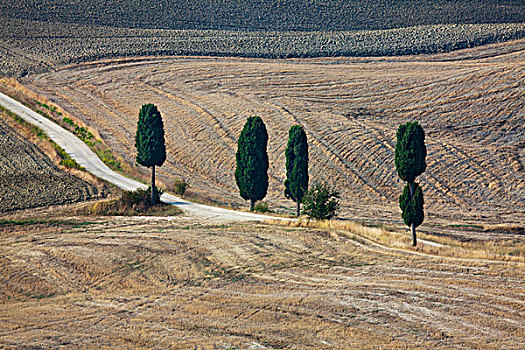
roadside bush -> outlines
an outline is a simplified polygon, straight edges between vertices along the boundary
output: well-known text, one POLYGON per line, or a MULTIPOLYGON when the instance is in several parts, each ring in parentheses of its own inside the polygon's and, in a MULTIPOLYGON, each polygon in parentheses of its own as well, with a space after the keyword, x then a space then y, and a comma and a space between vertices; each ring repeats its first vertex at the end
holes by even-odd
POLYGON ((160 202, 160 196, 163 191, 157 187, 156 192, 158 196, 157 200, 159 200, 156 205, 152 206, 151 203, 151 187, 147 189, 139 189, 135 191, 123 191, 123 192, 120 198, 107 201, 100 201, 92 205, 88 205, 77 210, 76 215, 94 215, 111 216, 116 215, 131 216, 135 215, 164 216, 171 216, 179 214, 183 212, 175 206, 160 202))
POLYGON ((254 210, 255 212, 264 213, 270 213, 271 211, 269 207, 269 202, 259 201, 254 205, 254 210))
POLYGON ((173 183, 173 192, 178 195, 183 196, 188 188, 190 187, 189 183, 182 179, 175 179, 173 183))
POLYGON ((71 126, 74 126, 75 124, 72 119, 68 118, 69 117, 65 117, 64 116, 63 121, 71 126))
POLYGON ((308 217, 318 220, 327 220, 335 216, 337 211, 339 208, 339 203, 340 193, 334 188, 325 183, 317 182, 310 189, 303 199, 304 208, 303 211, 308 217))
POLYGON ((61 162, 61 164, 65 166, 67 168, 71 168, 81 170, 85 170, 85 168, 80 165, 74 160, 70 158, 71 159, 63 159, 61 162))
MULTIPOLYGON (((151 199, 151 186, 146 189, 138 189, 134 191, 124 191, 121 197, 120 202, 121 209, 133 209, 137 211, 144 211, 148 208, 152 206, 151 199)), ((160 199, 161 195, 163 194, 163 190, 156 187, 155 194, 156 203, 161 204, 160 199)))
POLYGON ((49 139, 49 141, 52 146, 56 151, 58 156, 62 159, 60 163, 66 167, 66 168, 70 168, 82 170, 86 169, 80 165, 73 159, 69 156, 65 150, 53 141, 49 139))

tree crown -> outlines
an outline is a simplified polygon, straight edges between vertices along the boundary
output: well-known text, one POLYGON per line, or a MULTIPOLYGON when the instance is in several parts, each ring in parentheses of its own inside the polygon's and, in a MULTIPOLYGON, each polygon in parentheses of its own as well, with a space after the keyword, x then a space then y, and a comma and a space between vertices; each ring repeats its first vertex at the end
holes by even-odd
POLYGON ((309 179, 308 172, 308 146, 306 134, 302 126, 294 125, 289 129, 289 139, 285 153, 286 159, 286 169, 285 196, 296 202, 301 202, 304 195, 307 192, 309 179))
POLYGON ((403 181, 413 182, 417 176, 421 175, 426 169, 426 164, 425 160, 427 153, 426 147, 424 142, 425 136, 423 128, 416 122, 407 122, 407 123, 400 125, 397 131, 397 141, 395 149, 395 165, 399 176, 403 181))
POLYGON ((135 139, 135 144, 137 151, 136 159, 138 163, 146 167, 157 166, 162 166, 166 158, 166 151, 165 147, 163 122, 160 113, 154 104, 144 104, 140 110, 135 139))
POLYGON ((407 183, 404 188, 403 192, 399 198, 399 204, 402 211, 402 217, 406 225, 410 227, 413 223, 416 228, 423 223, 424 219, 424 204, 423 193, 421 188, 418 183, 412 183, 412 187, 413 195, 411 200, 410 197, 410 183, 407 183))
POLYGON ((246 200, 250 199, 254 201, 261 200, 266 196, 268 185, 268 175, 267 173, 269 166, 267 151, 268 134, 265 125, 260 117, 254 116, 250 116, 247 120, 241 133, 238 140, 238 149, 236 155, 236 164, 235 179, 240 192, 241 197, 246 200))

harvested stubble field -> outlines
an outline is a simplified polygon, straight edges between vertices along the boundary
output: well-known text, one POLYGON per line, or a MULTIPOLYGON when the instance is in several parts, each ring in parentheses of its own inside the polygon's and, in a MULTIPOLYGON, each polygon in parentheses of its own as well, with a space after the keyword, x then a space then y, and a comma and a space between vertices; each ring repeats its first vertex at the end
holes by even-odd
MULTIPOLYGON (((83 201, 100 197, 101 189, 61 169, 33 143, 29 142, 26 138, 32 136, 27 134, 23 136, 9 125, 12 121, 8 121, 11 117, 0 111, 0 171, 0 214, 15 210, 83 201)), ((36 139, 34 134, 32 137, 36 139)))
POLYGON ((150 58, 126 60, 112 60, 69 66, 52 73, 26 77, 22 82, 59 105, 94 129, 125 159, 132 163, 135 155, 134 136, 138 111, 143 103, 156 103, 163 115, 168 151, 167 162, 158 172, 168 183, 170 178, 181 177, 191 181, 192 189, 226 203, 242 204, 234 182, 235 155, 237 138, 247 117, 251 115, 261 116, 269 129, 270 186, 268 199, 274 208, 294 206, 283 198, 284 154, 289 126, 298 123, 304 126, 310 142, 310 172, 312 180, 328 180, 336 185, 343 194, 343 217, 400 222, 397 199, 403 185, 395 172, 394 159, 395 132, 399 124, 407 120, 418 120, 427 132, 428 169, 421 177, 429 223, 445 219, 447 223, 524 223, 525 183, 525 135, 524 131, 525 105, 525 40, 438 55, 395 58, 353 58, 274 60, 219 58, 150 58))
POLYGON ((464 259, 416 254, 402 249, 387 249, 358 238, 350 239, 340 232, 311 228, 283 227, 260 224, 226 224, 218 225, 181 218, 169 219, 152 218, 70 219, 56 217, 48 222, 26 220, 0 223, 0 238, 3 252, 0 261, 0 346, 28 348, 92 348, 307 349, 335 348, 342 349, 375 349, 379 348, 428 349, 476 348, 491 349, 518 349, 525 345, 524 269, 519 263, 471 259, 467 253, 464 259))

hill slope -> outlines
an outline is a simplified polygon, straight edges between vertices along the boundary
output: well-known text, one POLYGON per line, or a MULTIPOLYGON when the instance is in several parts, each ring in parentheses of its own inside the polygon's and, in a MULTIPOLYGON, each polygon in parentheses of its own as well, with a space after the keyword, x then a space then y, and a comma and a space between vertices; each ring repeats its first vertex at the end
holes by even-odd
POLYGON ((284 174, 284 152, 288 128, 297 122, 305 127, 310 141, 312 179, 325 179, 337 184, 344 197, 344 212, 359 217, 398 220, 397 198, 402 188, 393 164, 395 132, 399 123, 412 119, 420 121, 427 133, 428 169, 421 179, 431 220, 434 214, 480 220, 487 216, 523 221, 525 195, 523 118, 525 114, 523 73, 525 51, 523 41, 512 44, 515 50, 498 56, 511 44, 428 57, 361 59, 331 59, 266 61, 239 59, 178 58, 103 62, 69 67, 54 73, 27 78, 25 82, 98 130, 107 141, 132 163, 135 152, 133 140, 138 110, 143 103, 156 103, 163 114, 167 138, 168 160, 159 171, 165 177, 180 176, 191 180, 193 187, 223 201, 240 203, 233 176, 237 136, 249 115, 261 115, 269 130, 270 182, 269 200, 276 205, 292 205, 282 197, 284 174), (495 53, 494 57, 480 58, 495 53))
POLYGON ((165 0, 159 1, 137 0, 120 0, 116 1, 94 0, 90 1, 76 0, 30 1, 18 0, 0 2, 0 13, 6 18, 12 18, 53 22, 64 22, 134 28, 246 30, 315 30, 319 31, 332 30, 366 30, 399 28, 417 25, 446 24, 512 23, 525 22, 525 4, 518 0, 493 1, 489 0, 456 0, 452 1, 432 0, 416 0, 412 1, 394 0, 357 1, 337 0, 326 1, 310 0, 280 0, 276 1, 254 0, 231 1, 221 0, 165 0))
POLYGON ((113 57, 168 55, 188 55, 262 57, 267 58, 400 55, 444 52, 497 42, 502 42, 525 37, 525 4, 521 1, 460 0, 454 1, 390 1, 344 1, 289 0, 271 1, 252 0, 244 1, 217 1, 213 0, 193 1, 88 1, 69 0, 49 1, 28 1, 15 0, 0 2, 0 75, 19 76, 53 70, 64 64, 113 57))
POLYGON ((10 118, 0 114, 0 156, 2 160, 0 164, 0 213, 15 210, 83 201, 98 197, 99 193, 96 187, 60 169, 44 154, 40 150, 9 126, 2 118, 10 118))

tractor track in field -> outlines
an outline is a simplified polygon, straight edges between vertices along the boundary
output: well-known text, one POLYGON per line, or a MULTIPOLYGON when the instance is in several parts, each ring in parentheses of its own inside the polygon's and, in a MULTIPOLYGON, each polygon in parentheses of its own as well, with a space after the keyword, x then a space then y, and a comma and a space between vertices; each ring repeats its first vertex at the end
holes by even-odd
POLYGON ((191 345, 209 346, 229 345, 247 349, 255 341, 269 348, 340 348, 411 347, 416 341, 419 347, 444 349, 482 347, 487 349, 520 348, 523 337, 523 271, 513 263, 476 259, 460 259, 410 254, 386 249, 366 240, 357 240, 344 236, 329 236, 315 228, 301 228, 239 223, 210 225, 209 221, 192 218, 162 219, 143 219, 105 218, 79 228, 64 227, 58 238, 55 231, 37 225, 28 236, 26 227, 0 227, 4 257, 12 263, 0 260, 1 281, 8 279, 12 283, 0 283, 0 345, 56 347, 61 344, 71 349, 80 343, 93 348, 106 344, 113 346, 147 348, 157 346, 186 348, 191 345))

